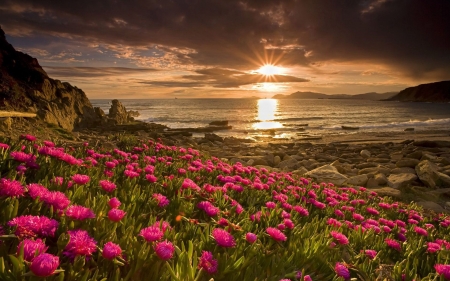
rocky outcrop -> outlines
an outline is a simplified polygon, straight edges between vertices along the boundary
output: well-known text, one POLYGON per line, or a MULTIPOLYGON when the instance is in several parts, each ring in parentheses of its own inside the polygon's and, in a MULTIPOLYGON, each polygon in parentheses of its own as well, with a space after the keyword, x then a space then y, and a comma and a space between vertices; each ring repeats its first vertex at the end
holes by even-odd
POLYGON ((325 165, 320 167, 306 173, 306 176, 313 178, 317 181, 320 182, 330 182, 337 185, 341 185, 346 181, 348 180, 348 177, 338 172, 338 170, 333 166, 329 165, 325 165))
POLYGON ((450 102, 450 81, 442 81, 438 82, 426 84, 422 84, 414 87, 410 87, 403 90, 393 97, 387 100, 394 101, 401 101, 424 102, 450 102))
POLYGON ((83 91, 67 83, 49 78, 36 59, 26 54, 15 50, 13 46, 6 41, 5 34, 0 27, 0 110, 9 110, 36 113, 38 117, 48 123, 56 125, 70 131, 79 128, 87 127, 98 122, 99 118, 87 97, 83 91))

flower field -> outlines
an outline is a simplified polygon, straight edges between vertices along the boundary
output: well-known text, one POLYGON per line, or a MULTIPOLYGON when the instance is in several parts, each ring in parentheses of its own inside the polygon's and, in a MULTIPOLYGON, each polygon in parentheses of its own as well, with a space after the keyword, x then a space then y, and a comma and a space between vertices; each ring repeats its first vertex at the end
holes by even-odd
POLYGON ((108 151, 86 144, 75 148, 37 139, 29 134, 17 141, 0 140, 0 280, 253 280, 450 280, 450 217, 426 213, 414 204, 408 205, 384 198, 362 187, 336 187, 331 184, 319 183, 288 173, 270 172, 265 169, 226 163, 192 149, 164 145, 152 140, 143 142, 138 146, 108 151))

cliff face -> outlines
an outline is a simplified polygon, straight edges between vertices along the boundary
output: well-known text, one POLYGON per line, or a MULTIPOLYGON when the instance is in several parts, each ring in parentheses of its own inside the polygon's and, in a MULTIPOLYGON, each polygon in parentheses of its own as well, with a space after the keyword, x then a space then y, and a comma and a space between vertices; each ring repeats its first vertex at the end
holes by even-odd
POLYGON ((99 118, 95 112, 92 105, 83 91, 69 84, 49 78, 36 59, 26 54, 15 50, 13 46, 6 41, 5 34, 0 27, 0 110, 11 110, 37 113, 38 117, 48 123, 57 125, 69 131, 79 128, 87 127, 98 122, 99 118))
POLYGON ((426 84, 422 84, 417 86, 404 89, 395 96, 387 100, 394 101, 402 101, 425 102, 450 102, 450 81, 442 81, 438 82, 426 84))

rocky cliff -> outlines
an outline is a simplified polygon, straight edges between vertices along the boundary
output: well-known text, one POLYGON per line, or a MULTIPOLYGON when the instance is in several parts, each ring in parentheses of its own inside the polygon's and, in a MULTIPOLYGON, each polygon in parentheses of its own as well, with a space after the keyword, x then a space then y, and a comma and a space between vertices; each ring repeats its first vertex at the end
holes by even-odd
POLYGON ((83 91, 69 84, 49 78, 36 59, 26 54, 15 50, 13 46, 6 41, 5 35, 4 31, 0 28, 0 110, 10 110, 37 113, 37 116, 48 123, 57 125, 69 131, 80 128, 87 127, 99 122, 99 116, 96 114, 92 105, 83 91))
POLYGON ((410 87, 403 90, 393 97, 387 100, 394 101, 401 101, 424 102, 450 102, 450 81, 443 81, 426 84, 422 84, 414 87, 410 87))

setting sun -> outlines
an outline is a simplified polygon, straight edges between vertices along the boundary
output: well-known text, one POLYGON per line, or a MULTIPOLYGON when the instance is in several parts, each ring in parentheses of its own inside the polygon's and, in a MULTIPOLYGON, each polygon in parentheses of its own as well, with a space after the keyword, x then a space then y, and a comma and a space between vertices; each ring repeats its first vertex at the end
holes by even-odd
POLYGON ((282 74, 282 68, 280 67, 269 64, 266 64, 259 68, 256 72, 261 74, 264 75, 269 76, 282 74))

